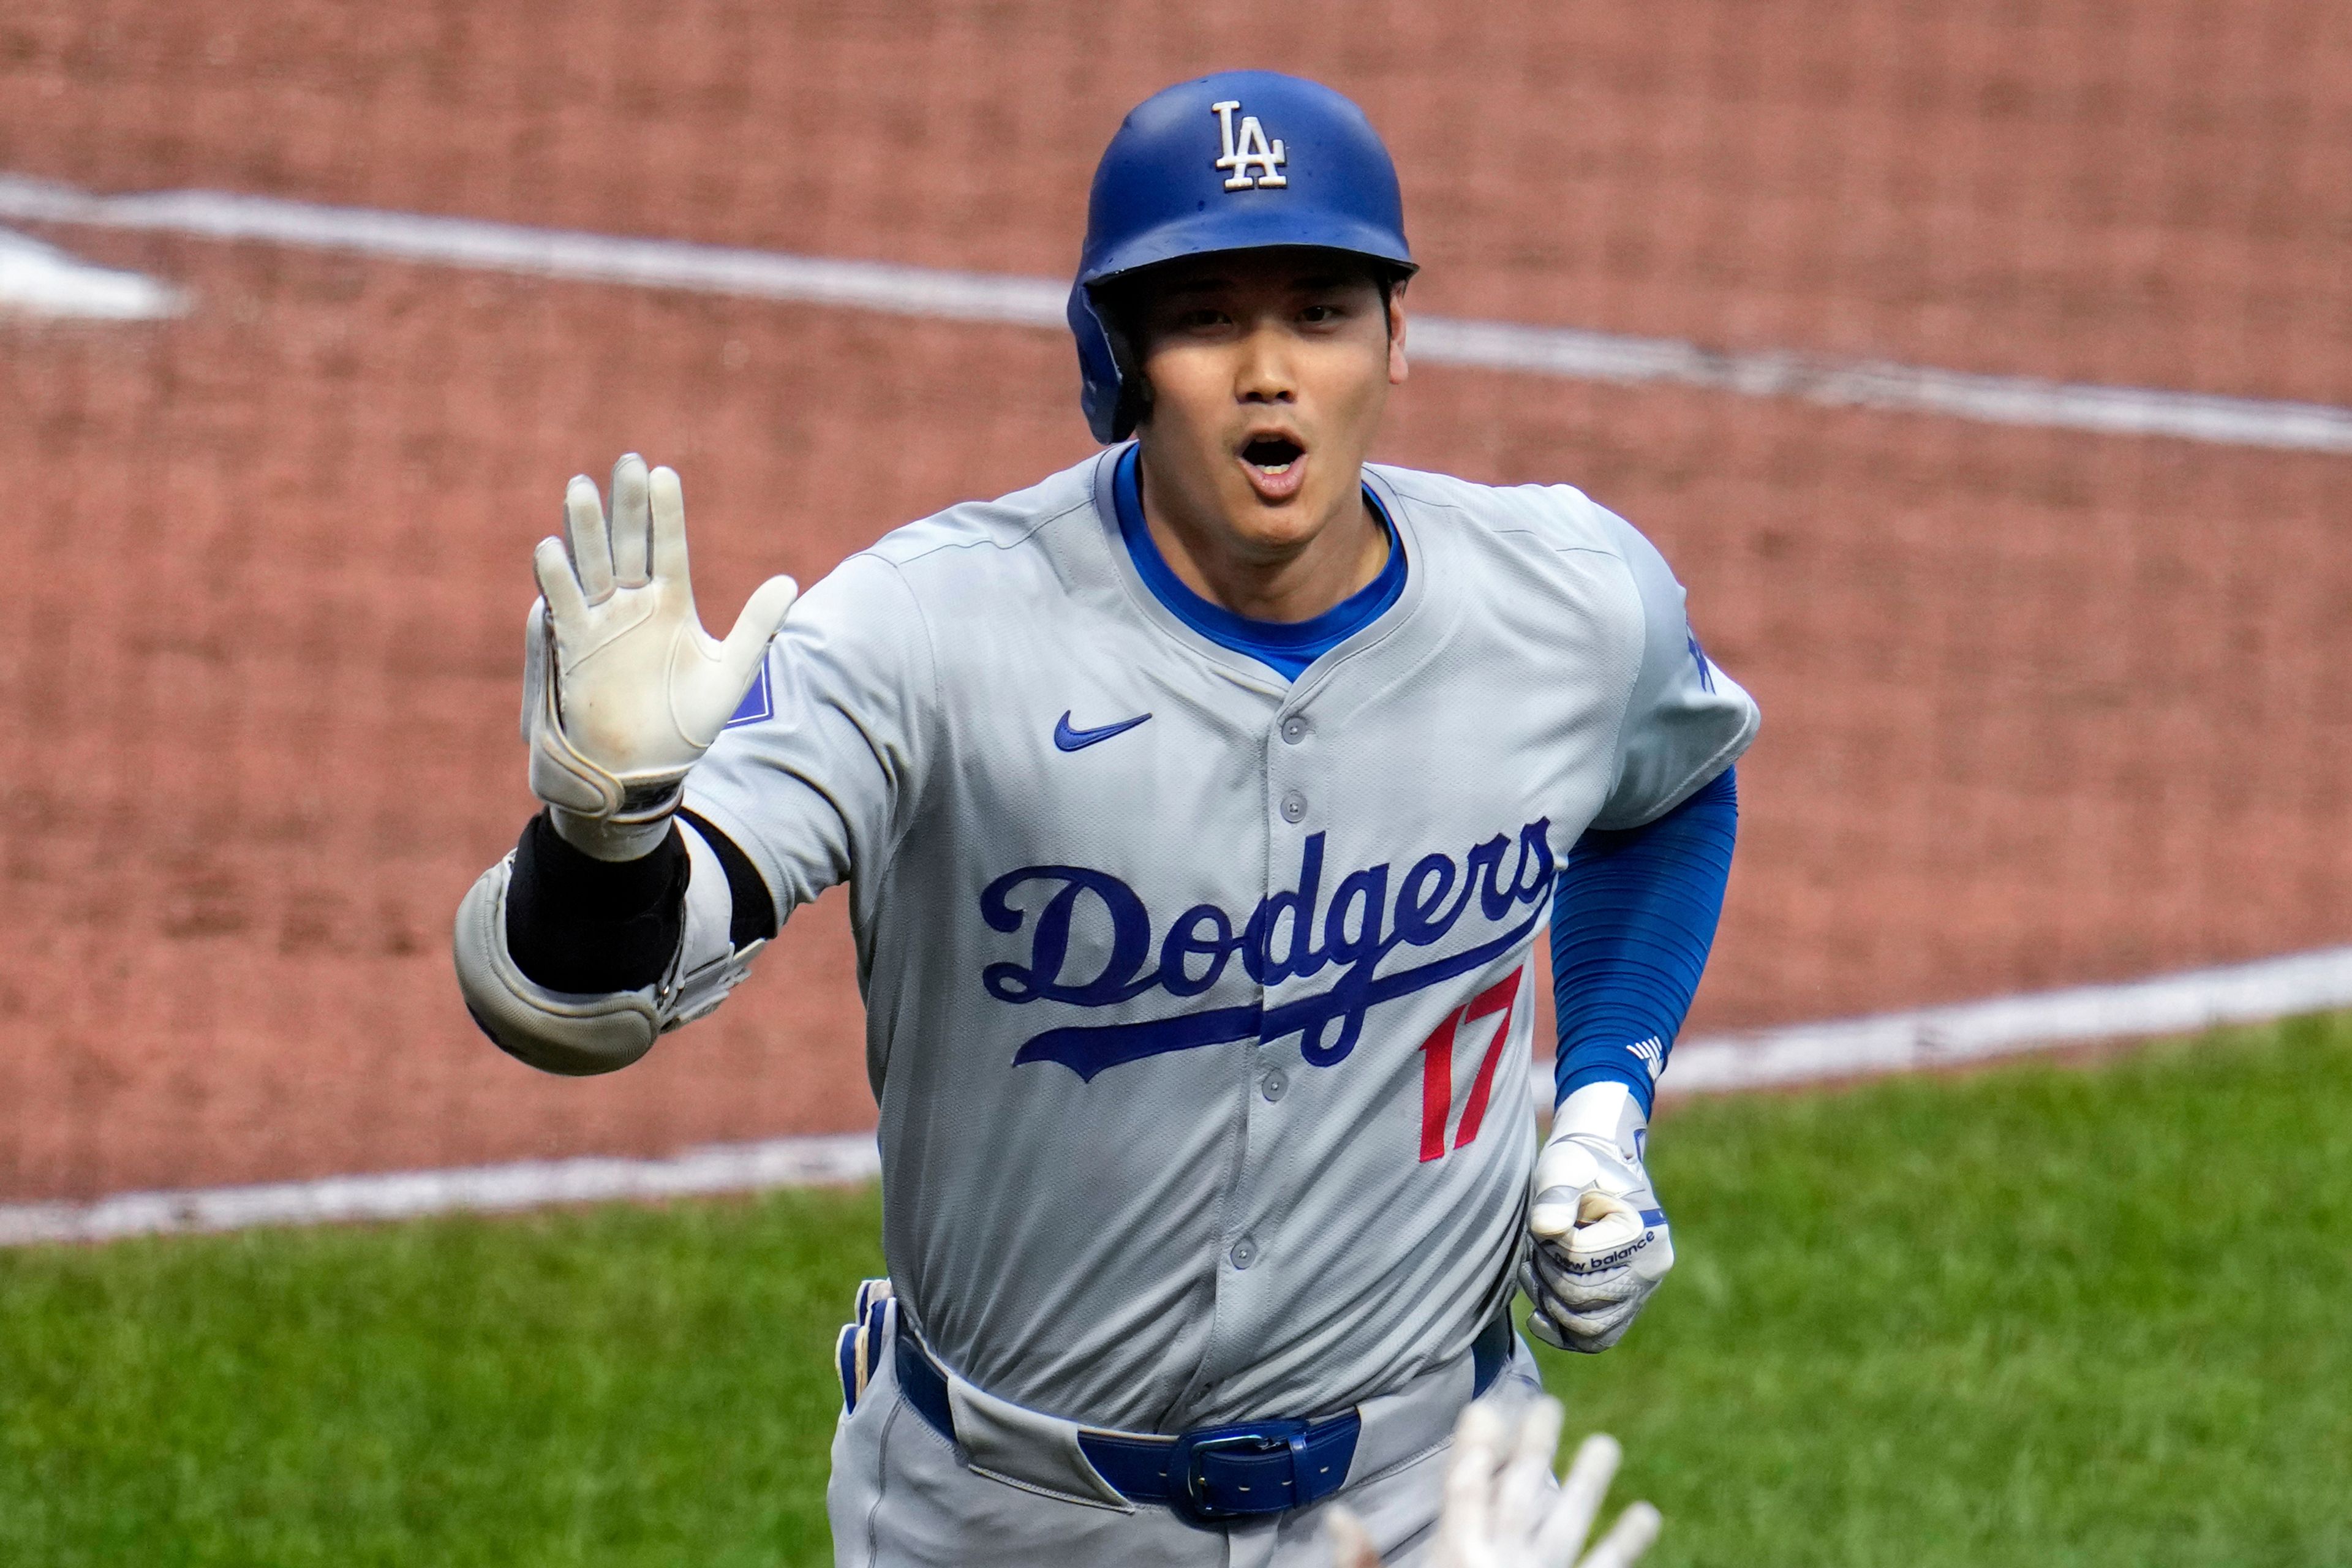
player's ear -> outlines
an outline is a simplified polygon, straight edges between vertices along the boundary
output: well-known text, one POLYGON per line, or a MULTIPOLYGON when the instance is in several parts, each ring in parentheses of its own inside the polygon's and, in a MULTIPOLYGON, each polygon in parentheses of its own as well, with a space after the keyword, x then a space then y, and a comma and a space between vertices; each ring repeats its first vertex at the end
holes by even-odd
POLYGON ((1391 384, 1402 384, 1407 380, 1409 369, 1405 350, 1406 322, 1402 301, 1406 279, 1397 279, 1383 291, 1388 318, 1389 338, 1389 356, 1388 377, 1391 384))

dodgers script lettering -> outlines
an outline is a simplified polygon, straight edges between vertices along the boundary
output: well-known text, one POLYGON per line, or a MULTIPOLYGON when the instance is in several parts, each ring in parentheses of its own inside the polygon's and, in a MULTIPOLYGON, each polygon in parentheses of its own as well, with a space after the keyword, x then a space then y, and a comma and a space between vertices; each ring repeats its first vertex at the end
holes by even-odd
POLYGON ((1370 1008, 1483 968, 1525 942, 1549 908, 1556 870, 1546 819, 1538 819, 1513 838, 1502 834, 1471 847, 1461 861, 1441 852, 1424 856, 1391 883, 1391 864, 1380 863, 1339 877, 1324 907, 1325 835, 1307 837, 1295 889, 1267 896, 1242 921, 1212 903, 1191 907, 1158 931, 1140 895, 1116 875, 1078 866, 1028 866, 995 879, 981 893, 981 915, 998 932, 1029 935, 1026 963, 991 963, 981 978, 991 997, 1017 1006, 1045 1000, 1083 1008, 1110 1007, 1158 990, 1179 999, 1207 993, 1235 961, 1261 988, 1334 971, 1328 989, 1269 1006, 1261 1001, 1143 1019, 1051 1028, 1031 1037, 1015 1052, 1014 1064, 1057 1061, 1087 1081, 1110 1067, 1168 1052, 1298 1034, 1303 1060, 1318 1068, 1336 1065, 1354 1050, 1370 1008), (1466 917, 1487 928, 1479 940, 1430 961, 1381 973, 1382 962, 1399 949, 1443 947, 1466 917), (1095 973, 1071 974, 1072 933, 1081 923, 1111 933, 1108 954, 1095 973))

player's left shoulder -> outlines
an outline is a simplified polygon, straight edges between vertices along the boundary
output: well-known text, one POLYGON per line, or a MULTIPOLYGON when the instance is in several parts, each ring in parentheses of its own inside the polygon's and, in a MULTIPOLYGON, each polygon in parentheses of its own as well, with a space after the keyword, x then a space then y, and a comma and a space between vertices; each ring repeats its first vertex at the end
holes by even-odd
POLYGON ((1486 485, 1441 473, 1366 465, 1374 493, 1394 512, 1440 588, 1490 616, 1515 605, 1534 618, 1612 628, 1628 644, 1641 639, 1654 576, 1666 570, 1655 552, 1630 525, 1570 484, 1486 485))
POLYGON ((1365 471, 1383 500, 1409 511, 1414 521, 1440 532, 1464 535, 1502 549, 1550 553, 1586 552, 1623 556, 1629 534, 1638 538, 1628 524, 1572 485, 1561 483, 1495 486, 1444 474, 1369 463, 1365 471))

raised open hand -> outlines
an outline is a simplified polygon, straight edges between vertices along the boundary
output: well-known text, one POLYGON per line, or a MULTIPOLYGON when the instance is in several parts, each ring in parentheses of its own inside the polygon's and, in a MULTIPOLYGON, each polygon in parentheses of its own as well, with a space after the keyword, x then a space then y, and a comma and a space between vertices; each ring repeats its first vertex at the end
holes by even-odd
POLYGON ((566 540, 549 537, 537 547, 533 563, 542 595, 530 611, 522 729, 531 749, 530 783, 534 794, 557 810, 567 837, 608 858, 629 858, 657 845, 688 773, 740 704, 798 591, 791 577, 773 577, 755 591, 723 643, 707 635, 698 617, 689 580, 681 489, 677 473, 629 453, 614 468, 609 518, 593 479, 576 476, 566 489, 566 540))

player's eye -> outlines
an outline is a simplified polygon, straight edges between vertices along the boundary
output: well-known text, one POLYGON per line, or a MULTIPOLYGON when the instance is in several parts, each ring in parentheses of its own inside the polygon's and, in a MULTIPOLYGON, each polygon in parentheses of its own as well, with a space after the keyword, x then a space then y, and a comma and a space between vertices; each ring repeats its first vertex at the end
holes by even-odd
POLYGON ((1213 308, 1203 306, 1185 310, 1178 315, 1175 325, 1181 330, 1194 331, 1223 325, 1226 320, 1224 313, 1213 308))
POLYGON ((1301 312, 1301 320, 1310 324, 1326 324, 1341 320, 1345 313, 1339 306, 1327 303, 1307 305, 1301 312))

